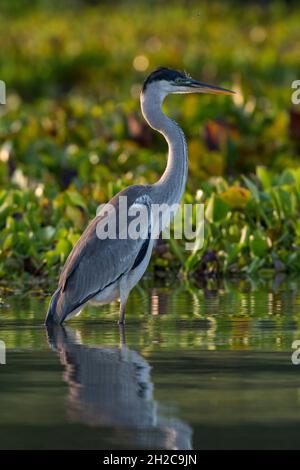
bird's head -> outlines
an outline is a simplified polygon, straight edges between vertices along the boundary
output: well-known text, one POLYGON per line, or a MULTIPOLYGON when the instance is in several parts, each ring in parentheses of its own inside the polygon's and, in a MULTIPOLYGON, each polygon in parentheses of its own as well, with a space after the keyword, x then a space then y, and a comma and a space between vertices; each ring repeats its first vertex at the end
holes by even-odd
POLYGON ((227 94, 234 94, 233 91, 204 83, 195 80, 185 73, 164 67, 160 67, 151 73, 146 79, 143 86, 142 92, 143 96, 147 92, 156 91, 156 93, 160 95, 162 99, 169 94, 198 93, 227 94))

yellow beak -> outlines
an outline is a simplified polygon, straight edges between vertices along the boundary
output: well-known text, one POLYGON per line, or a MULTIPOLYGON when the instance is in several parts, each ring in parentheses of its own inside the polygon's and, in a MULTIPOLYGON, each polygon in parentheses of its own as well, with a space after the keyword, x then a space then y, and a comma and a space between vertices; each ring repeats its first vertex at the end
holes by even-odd
POLYGON ((191 80, 189 84, 193 90, 193 91, 203 93, 219 94, 223 94, 230 95, 235 94, 235 92, 227 89, 204 83, 199 82, 195 80, 191 80))

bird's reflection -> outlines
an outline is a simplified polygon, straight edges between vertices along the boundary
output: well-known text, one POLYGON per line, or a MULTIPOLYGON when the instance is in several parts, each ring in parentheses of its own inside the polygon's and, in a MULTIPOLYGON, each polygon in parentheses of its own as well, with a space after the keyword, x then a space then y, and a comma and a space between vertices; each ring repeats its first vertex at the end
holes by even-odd
POLYGON ((131 443, 141 448, 160 449, 191 449, 192 430, 187 424, 176 418, 163 416, 161 412, 162 406, 153 399, 153 385, 150 374, 151 367, 146 360, 134 350, 128 348, 125 343, 124 330, 120 329, 120 347, 99 347, 82 345, 77 331, 59 326, 52 326, 47 328, 49 345, 58 352, 61 362, 65 366, 64 379, 69 386, 68 401, 68 410, 71 421, 78 421, 91 426, 108 426, 126 430, 126 434, 131 443))

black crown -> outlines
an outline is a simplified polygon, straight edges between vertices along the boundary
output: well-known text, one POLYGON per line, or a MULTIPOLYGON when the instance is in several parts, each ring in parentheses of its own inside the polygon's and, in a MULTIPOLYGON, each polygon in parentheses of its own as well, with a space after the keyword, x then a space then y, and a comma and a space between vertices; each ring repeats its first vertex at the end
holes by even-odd
POLYGON ((144 82, 143 87, 143 93, 146 89, 148 84, 152 83, 152 82, 161 80, 172 81, 179 77, 182 78, 186 78, 187 74, 165 67, 160 67, 155 70, 148 76, 144 82))

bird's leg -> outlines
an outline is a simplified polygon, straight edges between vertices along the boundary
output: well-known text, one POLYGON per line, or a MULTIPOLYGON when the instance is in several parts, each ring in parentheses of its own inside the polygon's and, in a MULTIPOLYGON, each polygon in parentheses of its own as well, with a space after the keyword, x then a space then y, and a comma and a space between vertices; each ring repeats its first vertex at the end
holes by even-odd
POLYGON ((120 301, 120 308, 119 319, 118 324, 120 325, 124 325, 125 323, 125 318, 126 302, 127 298, 125 301, 121 300, 120 301))
POLYGON ((126 305, 129 293, 129 290, 126 282, 126 278, 122 278, 120 284, 120 307, 119 322, 118 320, 119 325, 121 325, 125 324, 125 313, 126 305))
POLYGON ((119 323, 119 327, 120 343, 120 347, 121 349, 125 347, 126 346, 125 329, 124 323, 122 324, 119 323))

